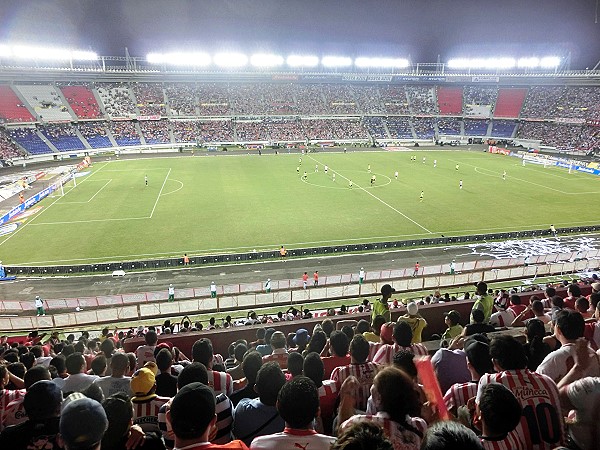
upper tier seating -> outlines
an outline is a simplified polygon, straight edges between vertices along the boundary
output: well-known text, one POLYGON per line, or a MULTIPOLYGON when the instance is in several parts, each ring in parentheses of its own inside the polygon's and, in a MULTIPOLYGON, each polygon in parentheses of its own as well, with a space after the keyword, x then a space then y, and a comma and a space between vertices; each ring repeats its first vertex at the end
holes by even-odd
POLYGON ((107 131, 102 122, 81 122, 76 125, 84 138, 85 138, 92 148, 104 148, 113 147, 108 135, 107 131))
POLYGON ((67 86, 61 86, 60 88, 71 108, 78 118, 85 119, 96 119, 101 117, 100 107, 93 93, 88 86, 82 85, 71 85, 67 86))
POLYGON ((463 88, 459 87, 447 87, 439 86, 437 92, 438 103, 440 114, 445 115, 462 115, 463 88))
POLYGON ((136 99, 140 115, 166 115, 166 104, 163 90, 162 83, 156 83, 134 82, 136 83, 131 83, 132 89, 136 99))
POLYGON ((67 106, 59 94, 57 87, 50 85, 16 85, 15 87, 36 113, 41 121, 69 121, 73 120, 67 106))
POLYGON ((413 114, 420 114, 435 115, 439 114, 435 93, 436 89, 435 87, 417 86, 408 85, 406 88, 408 95, 411 110, 413 114))
POLYGON ((528 91, 523 109, 521 113, 521 118, 536 118, 540 119, 554 117, 553 114, 560 99, 564 94, 566 87, 564 86, 532 86, 528 91))
POLYGON ((393 114, 408 115, 411 113, 408 99, 408 95, 406 90, 406 86, 402 85, 389 85, 384 87, 380 87, 379 91, 381 98, 382 106, 386 114, 393 114))
POLYGON ((231 114, 230 108, 230 104, 227 86, 225 83, 199 83, 197 87, 198 91, 199 105, 199 116, 226 116, 231 114))
POLYGON ((38 135, 35 128, 11 128, 9 132, 11 138, 17 142, 31 154, 33 155, 37 154, 52 153, 53 151, 38 135))
POLYGON ((106 113, 110 117, 117 117, 121 118, 126 117, 132 117, 136 115, 136 108, 130 93, 127 83, 97 83, 96 85, 97 91, 102 102, 106 113))
POLYGON ((498 97, 494 112, 494 117, 518 118, 524 103, 527 93, 527 88, 500 88, 498 91, 498 97))
POLYGON ((45 125, 40 127, 41 133, 60 151, 79 150, 86 149, 83 143, 79 138, 74 128, 71 124, 54 124, 52 125, 45 125))
POLYGON ((385 109, 381 97, 380 92, 377 86, 370 86, 362 85, 354 87, 354 94, 359 107, 359 111, 365 114, 385 114, 385 109))
POLYGON ((553 117, 562 118, 598 118, 600 111, 600 90, 595 87, 576 87, 570 86, 563 91, 563 95, 557 102, 553 113, 553 117))
POLYGON ((194 83, 166 83, 164 88, 170 110, 170 114, 175 117, 180 116, 196 116, 197 112, 196 108, 198 101, 198 91, 194 83))
POLYGON ((497 88, 486 88, 478 86, 466 86, 464 89, 464 115, 474 117, 490 117, 498 94, 497 88))
POLYGON ((35 119, 10 86, 6 85, 0 85, 0 122, 33 122, 35 119))

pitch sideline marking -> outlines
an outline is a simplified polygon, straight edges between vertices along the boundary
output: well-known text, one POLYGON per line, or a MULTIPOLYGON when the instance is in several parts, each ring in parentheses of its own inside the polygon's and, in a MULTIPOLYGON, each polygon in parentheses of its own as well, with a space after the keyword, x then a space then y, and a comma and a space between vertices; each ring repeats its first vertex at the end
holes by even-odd
MULTIPOLYGON (((406 215, 397 209, 378 197, 373 194, 364 188, 357 184, 354 184, 356 187, 374 198, 389 208, 396 212, 428 233, 433 235, 433 232, 423 226, 406 215)), ((338 172, 332 169, 332 173, 333 172, 339 175, 339 176, 347 181, 351 181, 349 179, 342 175, 338 172)), ((311 156, 308 157, 319 164, 324 165, 311 156)))
MULTIPOLYGON (((81 201, 65 202, 60 203, 62 204, 81 204, 90 203, 96 196, 97 195, 113 180, 111 179, 109 179, 91 198, 87 201, 81 201)), ((93 181, 97 181, 99 180, 95 180, 93 181)))

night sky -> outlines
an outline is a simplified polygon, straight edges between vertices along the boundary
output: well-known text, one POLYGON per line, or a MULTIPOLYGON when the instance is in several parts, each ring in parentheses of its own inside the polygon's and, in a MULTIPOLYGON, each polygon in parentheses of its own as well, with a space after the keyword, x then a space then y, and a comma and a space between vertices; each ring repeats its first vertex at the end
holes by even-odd
POLYGON ((439 54, 442 63, 453 57, 520 56, 571 55, 571 69, 593 67, 600 59, 600 24, 595 23, 596 0, 412 0, 408 1, 376 0, 134 0, 0 0, 0 41, 90 49, 101 55, 123 56, 126 46, 132 56, 144 56, 148 53, 195 49, 210 52, 236 50, 245 52, 270 51, 285 55, 298 52, 316 54, 338 54, 350 56, 385 56, 410 57, 413 62, 435 62, 439 54))

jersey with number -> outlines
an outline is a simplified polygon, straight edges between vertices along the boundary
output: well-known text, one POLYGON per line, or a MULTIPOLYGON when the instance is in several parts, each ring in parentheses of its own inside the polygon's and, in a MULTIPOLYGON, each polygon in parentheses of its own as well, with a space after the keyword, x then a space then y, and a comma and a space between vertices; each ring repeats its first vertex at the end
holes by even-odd
POLYGON ((397 344, 386 344, 381 347, 377 352, 373 358, 373 362, 377 364, 392 364, 394 355, 399 351, 403 350, 407 350, 411 352, 416 356, 424 356, 428 355, 427 347, 420 343, 416 343, 406 347, 404 347, 397 344))
POLYGON ((490 383, 499 383, 508 388, 520 402, 523 408, 521 421, 515 430, 528 449, 535 450, 549 450, 563 443, 564 430, 559 395, 557 387, 553 380, 547 376, 532 372, 527 369, 505 371, 494 374, 486 374, 479 380, 477 399, 479 401, 484 386, 490 383))
POLYGON ((444 396, 444 402, 448 410, 452 410, 461 406, 465 406, 470 398, 476 397, 477 393, 478 383, 476 382, 470 381, 466 383, 455 383, 448 389, 444 396))
POLYGON ((505 438, 499 440, 495 440, 481 437, 481 442, 485 450, 526 450, 526 446, 517 433, 514 430, 507 434, 505 438))
POLYGON ((167 403, 170 399, 166 397, 155 396, 148 399, 142 400, 138 400, 134 397, 132 400, 134 413, 133 414, 133 418, 134 424, 139 425, 145 433, 149 433, 153 432, 160 433, 158 422, 158 416, 160 408, 163 404, 167 403))
POLYGON ((378 370, 378 366, 375 363, 367 362, 366 363, 352 364, 344 366, 336 367, 331 374, 331 380, 335 381, 339 390, 346 377, 353 376, 357 378, 359 383, 356 408, 362 411, 365 411, 367 406, 367 401, 370 394, 370 389, 373 383, 374 378, 378 370))

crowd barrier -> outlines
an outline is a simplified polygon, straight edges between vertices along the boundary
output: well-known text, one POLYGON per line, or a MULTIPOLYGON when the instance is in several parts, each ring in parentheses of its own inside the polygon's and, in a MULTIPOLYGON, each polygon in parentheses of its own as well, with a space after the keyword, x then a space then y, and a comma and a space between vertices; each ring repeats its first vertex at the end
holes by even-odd
MULTIPOLYGON (((540 237, 552 236, 552 232, 548 229, 544 229, 473 235, 455 236, 372 243, 367 243, 295 249, 289 249, 287 253, 289 258, 362 252, 366 251, 389 250, 405 248, 465 244, 490 241, 499 241, 540 237)), ((135 271, 151 269, 169 269, 185 267, 182 257, 176 258, 77 265, 45 266, 5 266, 6 274, 14 276, 25 275, 54 275, 96 273, 111 273, 118 270, 129 271, 135 271)), ((189 266, 196 266, 270 260, 279 258, 279 250, 272 251, 260 251, 244 253, 197 256, 189 256, 189 266)), ((577 233, 591 233, 600 231, 600 225, 560 228, 556 230, 561 235, 577 233)))
MULTIPOLYGON (((0 329, 13 330, 24 330, 36 328, 49 328, 140 319, 148 317, 175 316, 202 312, 231 310, 273 306, 292 305, 336 299, 378 295, 383 284, 389 283, 395 288, 400 298, 403 293, 473 285, 479 281, 494 282, 515 279, 570 273, 589 270, 589 261, 600 257, 600 250, 591 250, 586 252, 556 254, 531 257, 528 261, 518 258, 472 261, 455 263, 455 274, 450 274, 450 264, 420 267, 418 276, 414 276, 414 268, 394 269, 366 272, 363 285, 358 283, 358 274, 345 274, 319 277, 319 286, 302 289, 302 279, 271 280, 271 292, 264 292, 264 283, 260 282, 217 286, 217 298, 210 298, 210 287, 175 289, 175 302, 168 302, 168 290, 106 296, 46 300, 47 312, 73 310, 40 317, 0 317, 0 329), (73 312, 78 306, 83 311, 73 312)), ((34 301, 6 301, 0 301, 0 312, 26 312, 35 310, 34 301)))

